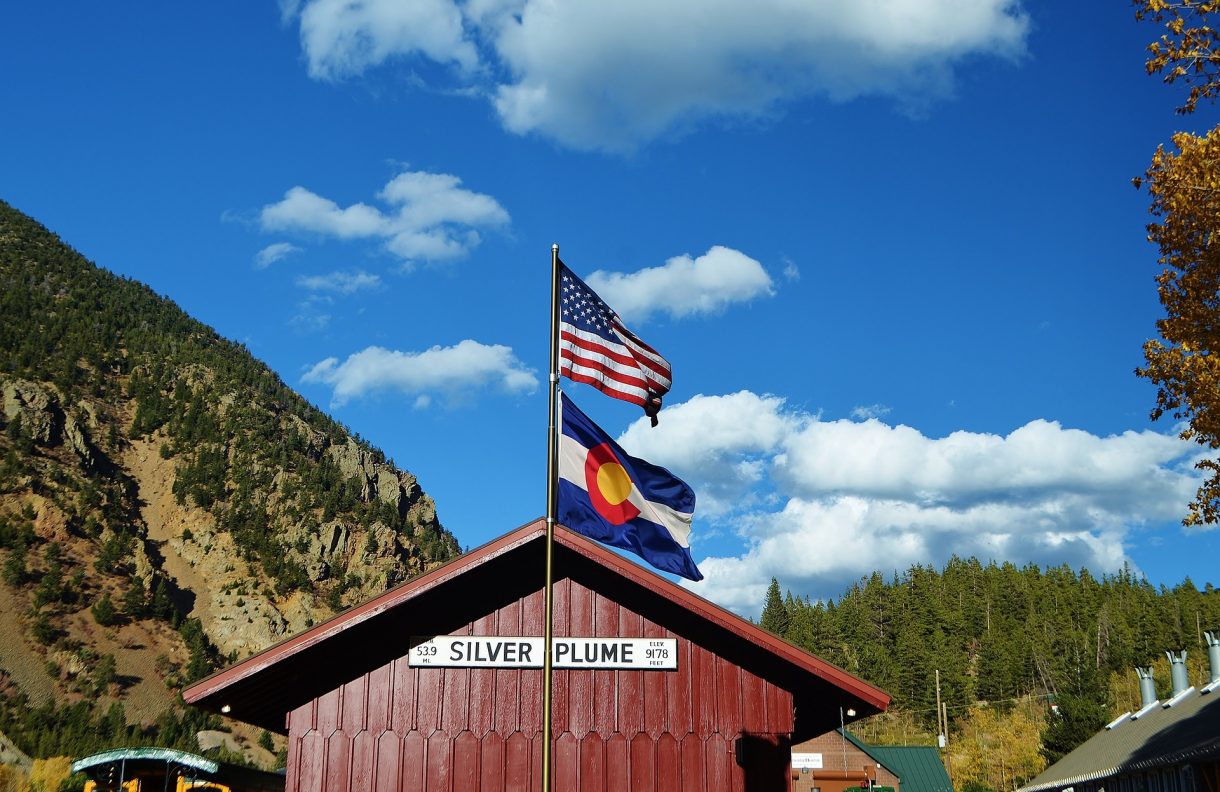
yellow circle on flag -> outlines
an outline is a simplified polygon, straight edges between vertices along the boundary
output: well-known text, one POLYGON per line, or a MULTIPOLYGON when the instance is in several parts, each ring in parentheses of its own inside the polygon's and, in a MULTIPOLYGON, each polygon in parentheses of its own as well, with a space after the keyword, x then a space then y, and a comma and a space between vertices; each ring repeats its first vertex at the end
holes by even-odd
POLYGON ((630 493, 632 485, 631 479, 625 470, 620 464, 613 462, 608 462, 601 464, 596 473, 598 488, 606 501, 613 505, 621 503, 627 499, 630 493))

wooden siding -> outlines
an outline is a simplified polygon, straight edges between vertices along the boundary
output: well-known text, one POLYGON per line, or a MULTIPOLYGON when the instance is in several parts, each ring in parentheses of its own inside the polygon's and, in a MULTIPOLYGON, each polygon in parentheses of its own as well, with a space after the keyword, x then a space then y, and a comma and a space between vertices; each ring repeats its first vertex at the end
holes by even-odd
MULTIPOLYGON (((555 583, 555 636, 676 637, 679 668, 675 671, 555 670, 553 678, 554 789, 586 792, 704 792, 739 790, 782 792, 788 788, 787 757, 793 725, 792 694, 569 578, 555 583), (745 733, 745 768, 738 764, 735 742, 745 733)), ((405 656, 364 674, 288 713, 287 792, 381 790, 421 792, 465 792, 469 790, 539 790, 541 782, 541 670, 409 668, 405 656)), ((472 622, 452 634, 493 635, 542 635, 542 593, 538 590, 472 622)))

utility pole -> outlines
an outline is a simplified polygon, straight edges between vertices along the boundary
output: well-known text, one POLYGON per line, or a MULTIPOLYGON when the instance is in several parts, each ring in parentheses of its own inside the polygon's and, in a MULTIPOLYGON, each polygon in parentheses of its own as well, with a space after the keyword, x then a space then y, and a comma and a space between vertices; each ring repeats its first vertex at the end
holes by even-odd
POLYGON ((843 768, 845 783, 846 783, 847 774, 846 739, 843 707, 840 705, 840 725, 841 748, 843 768))
POLYGON ((935 669, 935 676, 936 708, 937 717, 938 747, 944 749, 947 744, 947 737, 945 731, 942 726, 942 707, 939 669, 935 669))

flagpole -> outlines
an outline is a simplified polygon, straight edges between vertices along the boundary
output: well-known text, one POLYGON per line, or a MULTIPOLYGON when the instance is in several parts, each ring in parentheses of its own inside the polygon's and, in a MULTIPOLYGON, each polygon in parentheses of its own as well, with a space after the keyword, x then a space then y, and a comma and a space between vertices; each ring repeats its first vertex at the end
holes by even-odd
POLYGON ((545 558, 543 706, 542 755, 542 792, 551 792, 552 705, 552 662, 551 649, 553 640, 553 541, 557 507, 557 452, 558 430, 556 424, 556 405, 559 374, 559 245, 553 243, 551 262, 551 297, 549 379, 549 419, 545 558))

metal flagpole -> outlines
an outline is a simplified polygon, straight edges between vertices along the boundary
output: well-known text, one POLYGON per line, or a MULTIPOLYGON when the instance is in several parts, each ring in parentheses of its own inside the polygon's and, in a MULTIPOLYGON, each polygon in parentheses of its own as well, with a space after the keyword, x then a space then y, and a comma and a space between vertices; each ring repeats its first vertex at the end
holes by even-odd
POLYGON ((544 636, 542 763, 542 792, 551 792, 552 707, 552 660, 553 572, 552 557, 554 529, 557 509, 557 451, 558 429, 556 423, 556 408, 559 373, 559 245, 552 244, 549 380, 549 414, 546 531, 545 553, 544 636))

